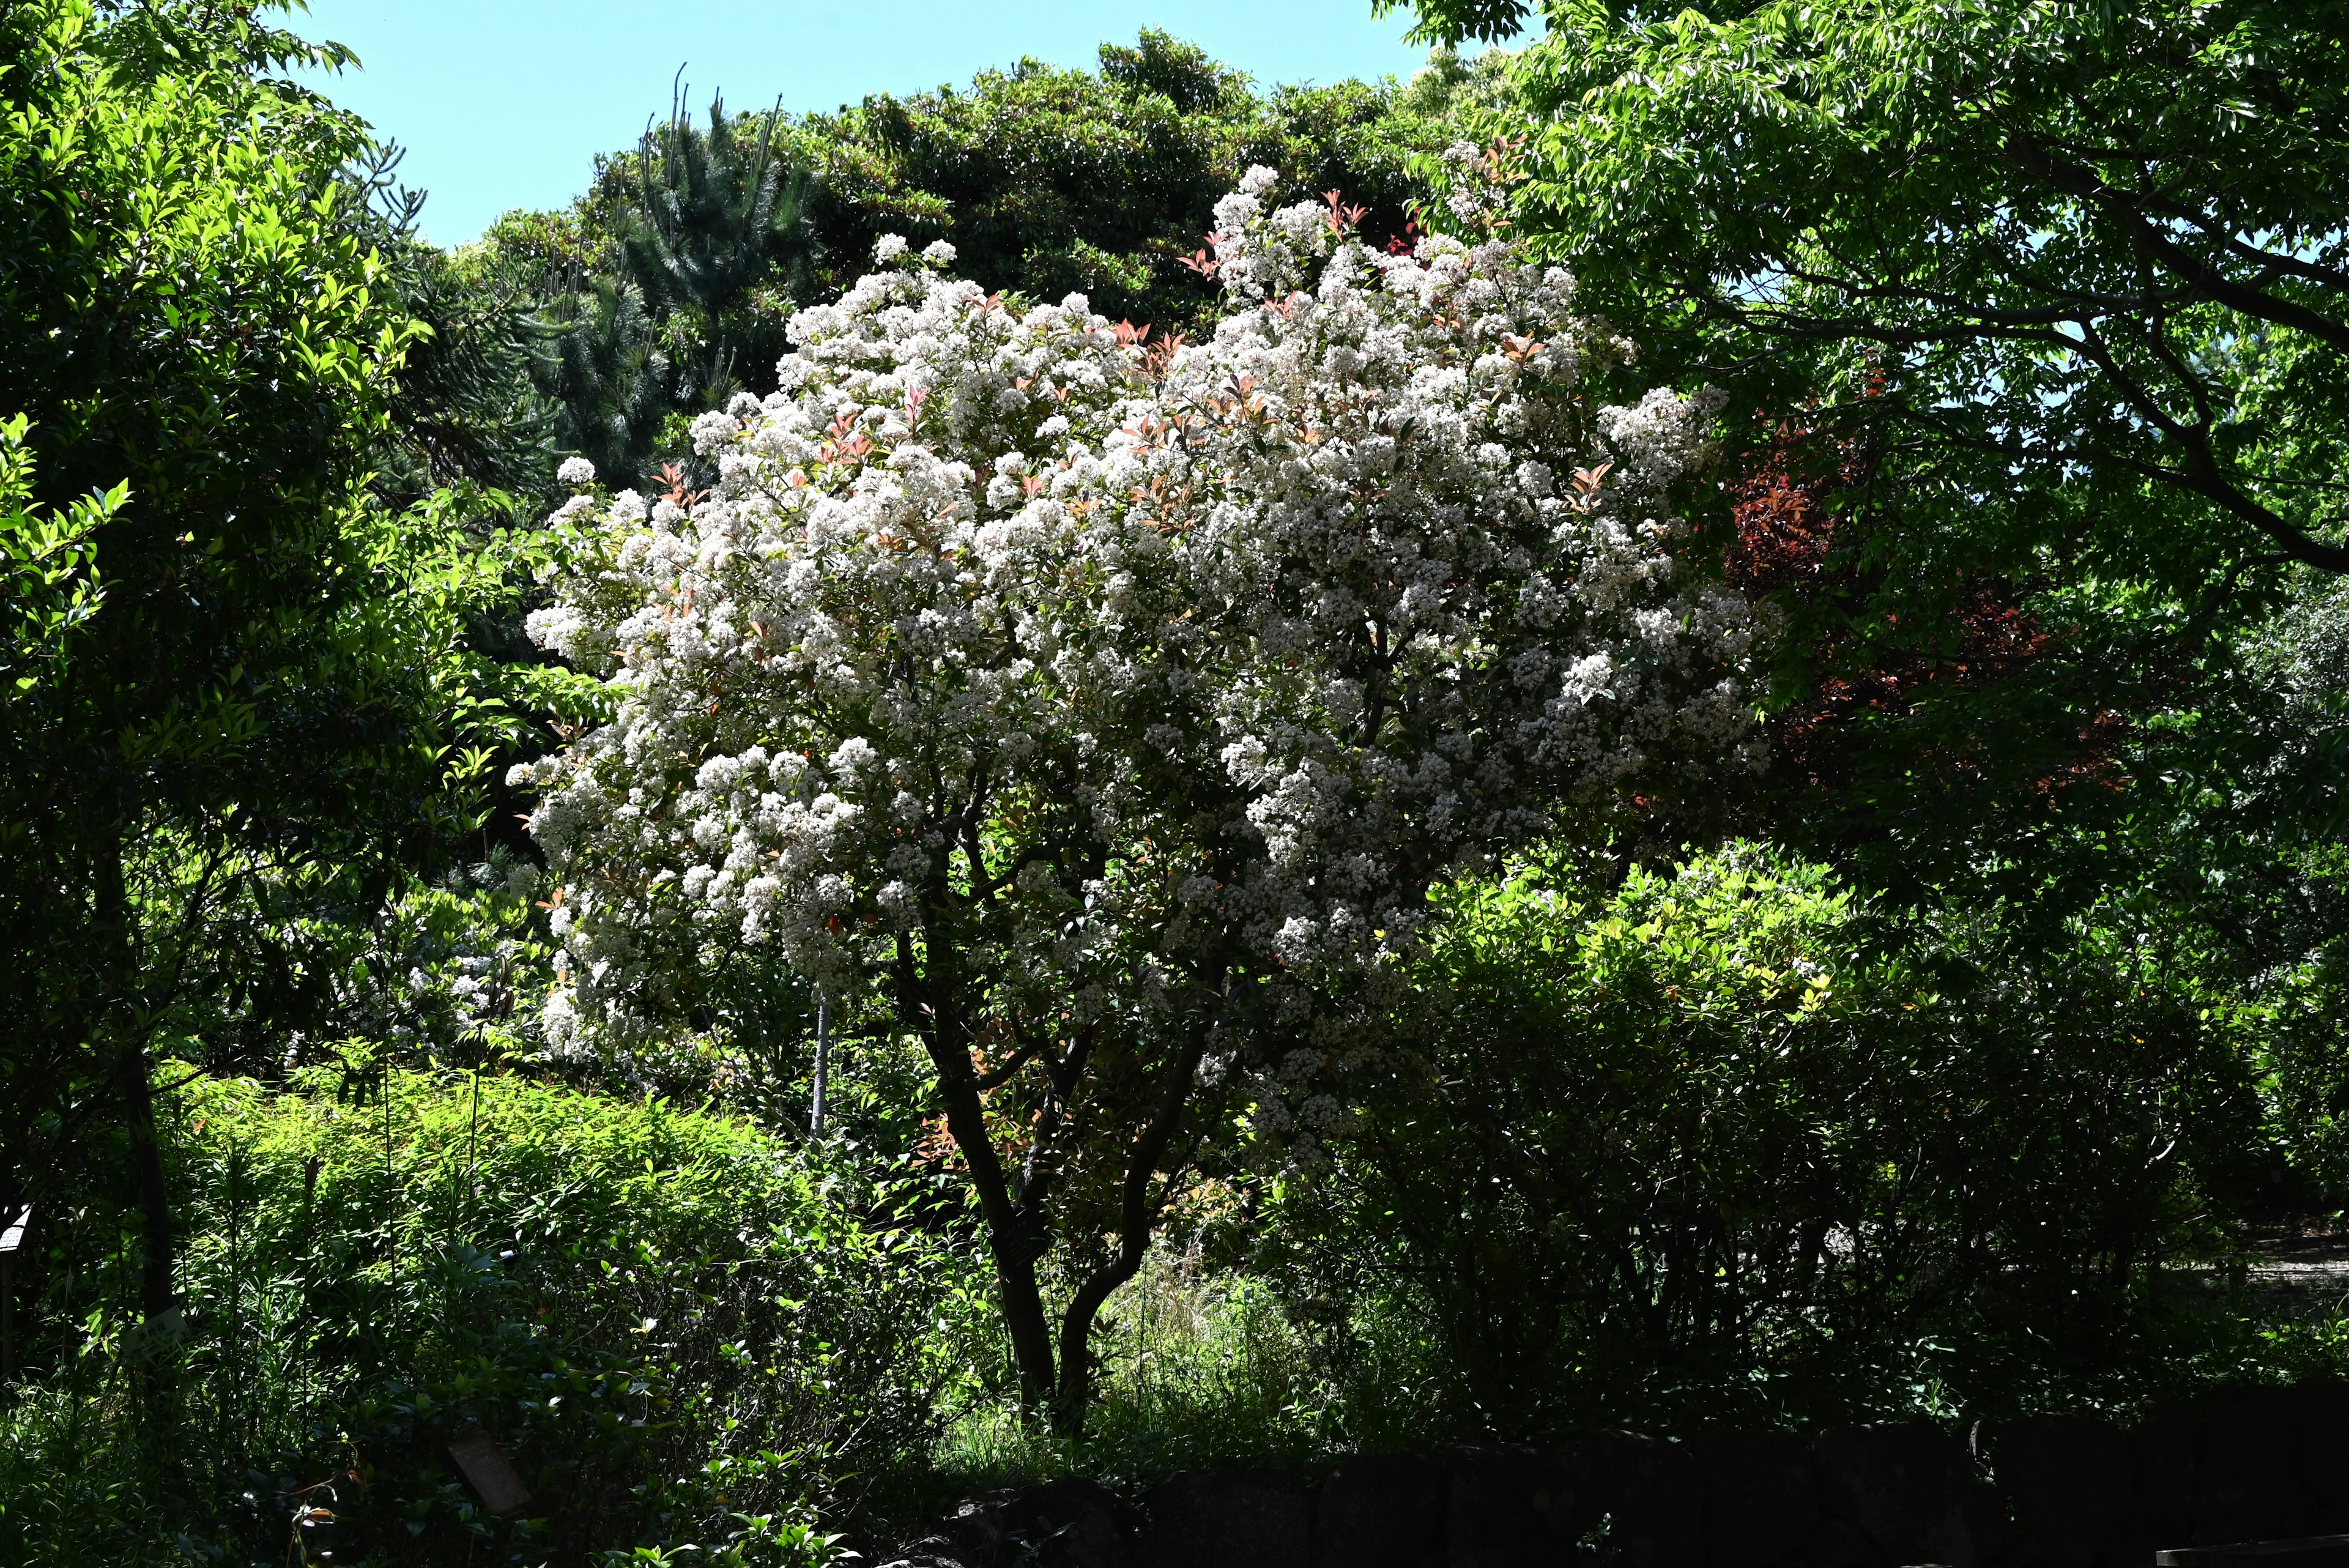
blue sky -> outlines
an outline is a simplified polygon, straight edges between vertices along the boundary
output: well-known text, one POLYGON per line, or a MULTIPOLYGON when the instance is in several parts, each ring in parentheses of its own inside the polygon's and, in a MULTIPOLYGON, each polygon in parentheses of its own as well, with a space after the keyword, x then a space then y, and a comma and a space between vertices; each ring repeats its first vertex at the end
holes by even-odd
POLYGON ((1372 20, 1370 0, 1198 0, 1130 5, 1123 0, 1030 0, 1022 4, 912 0, 819 5, 798 0, 738 0, 727 5, 665 5, 632 0, 314 0, 295 30, 354 47, 364 67, 316 84, 408 149, 402 178, 430 193, 422 221, 426 237, 444 245, 469 241, 504 210, 559 206, 585 187, 595 154, 632 144, 653 112, 667 110, 672 77, 682 63, 698 112, 717 88, 733 106, 826 110, 874 93, 922 91, 1030 55, 1059 65, 1091 66, 1100 42, 1130 42, 1144 25, 1163 27, 1268 83, 1411 74, 1424 54, 1402 42, 1408 14, 1372 20))

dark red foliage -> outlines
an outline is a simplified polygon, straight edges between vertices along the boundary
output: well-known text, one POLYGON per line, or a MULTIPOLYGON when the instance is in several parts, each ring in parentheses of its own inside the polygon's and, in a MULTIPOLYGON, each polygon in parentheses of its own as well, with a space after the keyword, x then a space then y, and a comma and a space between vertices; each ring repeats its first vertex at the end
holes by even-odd
POLYGON ((1815 583, 1826 562, 1837 522, 1831 507, 1837 492, 1853 488, 1863 477, 1863 464, 1855 443, 1821 441, 1805 428, 1781 423, 1753 455, 1744 472, 1730 485, 1735 536, 1724 561, 1729 582, 1752 598, 1815 583))
MULTIPOLYGON (((1813 641, 1805 660, 1818 675, 1812 693, 1775 715, 1768 727, 1776 772, 1799 793, 1845 791, 1854 784, 1866 749, 1886 743, 1880 721, 1910 718, 1933 701, 1967 694, 1993 696, 2062 648, 2064 638, 2019 604, 2017 585, 1965 572, 1940 588, 1940 608, 1930 625, 1874 606, 1887 584, 1862 549, 1867 514, 1848 505, 1868 476, 1867 455, 1858 442, 1790 421, 1770 425, 1729 487, 1733 534, 1723 558, 1728 581, 1753 598, 1775 596, 1793 610, 1813 641), (1849 613, 1800 614, 1841 607, 1849 613)), ((2043 799, 2078 783, 2121 784, 2113 754, 2123 727, 2116 715, 2100 711, 2084 723, 2068 717, 2052 733, 2039 722, 2041 772, 2004 784, 2043 799)), ((1978 724, 1931 724, 1890 743, 1909 751, 1898 771, 1943 790, 1990 784, 1993 742, 1978 724)), ((1986 722, 2002 711, 1992 701, 1976 711, 1986 722)))

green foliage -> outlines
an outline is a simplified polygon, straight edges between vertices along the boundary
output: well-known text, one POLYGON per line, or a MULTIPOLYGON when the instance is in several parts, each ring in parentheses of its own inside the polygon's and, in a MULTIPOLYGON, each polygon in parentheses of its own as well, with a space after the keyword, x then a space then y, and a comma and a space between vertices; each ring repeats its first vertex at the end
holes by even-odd
POLYGON ((554 354, 540 378, 558 406, 557 439, 589 457, 616 484, 642 481, 658 456, 685 456, 684 426, 692 413, 723 406, 737 391, 771 391, 792 298, 804 291, 814 244, 802 215, 811 177, 777 141, 778 116, 736 117, 713 100, 706 130, 696 128, 678 106, 632 153, 600 163, 596 189, 580 206, 594 216, 592 247, 533 242, 545 215, 509 213, 484 238, 492 269, 526 273, 537 263, 539 286, 551 291, 545 315, 554 354))
POLYGON ((0 556, 5 556, 10 577, 4 603, 10 620, 0 672, 0 704, 12 705, 46 680, 56 679, 72 631, 95 613, 104 596, 96 564, 98 531, 119 511, 127 495, 127 484, 72 502, 62 513, 43 514, 30 504, 34 460, 26 441, 29 421, 22 414, 0 423, 0 556))
MULTIPOLYGON (((448 254, 409 237, 403 224, 386 224, 382 237, 399 307, 423 328, 404 355, 389 405, 390 438, 383 443, 376 490, 391 504, 413 504, 440 489, 482 489, 512 498, 512 509, 544 509, 558 501, 552 477, 558 460, 557 410, 537 386, 551 351, 538 301, 510 277, 477 275, 448 254)), ((495 496, 483 496, 483 512, 499 511, 495 496)))
MULTIPOLYGON (((1419 18, 1408 36, 1417 40, 1452 47, 1471 38, 1495 42, 1514 36, 1523 26, 1531 8, 1526 0, 1413 0, 1410 6, 1419 18)), ((1372 0, 1372 15, 1382 17, 1405 7, 1404 0, 1372 0)))
POLYGON ((836 116, 812 116, 792 126, 792 140, 822 171, 824 189, 812 220, 825 245, 825 283, 837 289, 863 271, 880 234, 903 233, 917 246, 936 236, 955 244, 962 274, 1030 300, 1056 300, 1072 290, 1087 294, 1096 310, 1173 333, 1195 331, 1216 306, 1215 286, 1180 263, 1202 246, 1215 202, 1250 164, 1268 164, 1284 176, 1283 198, 1335 188, 1369 210, 1361 226, 1373 240, 1402 232, 1419 186, 1406 169, 1410 156, 1441 145, 1441 125, 1414 112, 1392 83, 1257 90, 1246 77, 1162 32, 1145 29, 1133 47, 1102 46, 1098 73, 1060 69, 1032 60, 975 78, 969 88, 900 99, 878 97, 836 116))
MULTIPOLYGON (((2298 851, 2335 830, 2319 742, 2302 744, 2261 672, 2271 619, 2294 624, 2317 576, 2347 566, 2334 500, 2349 425, 2344 377, 2343 14, 2335 4, 2099 5, 2043 0, 1639 7, 1567 0, 1540 6, 1550 30, 1511 61, 1514 93, 1473 114, 1516 230, 1575 267, 1588 302, 1623 322, 1674 375, 1725 381, 1735 395, 1724 433, 1741 473, 1733 549, 1771 543, 1765 479, 1804 501, 1798 567, 1754 584, 1793 612, 1775 709, 1777 768, 1746 825, 1833 859, 1907 904, 2003 898, 2014 918, 2064 920, 2119 883, 2152 886, 2220 950, 2244 925, 2309 924, 2332 900, 2296 870, 2298 851)), ((1419 10, 1431 36, 1487 36, 1526 8, 1433 0, 1419 10)), ((2262 942, 2234 972, 2296 960, 2262 942)))
POLYGON ((921 1446, 949 1366, 936 1350, 958 1262, 934 1242, 892 1224, 890 1191, 735 1120, 550 1088, 503 1074, 429 1075, 384 1071, 356 1055, 282 1092, 232 1079, 190 1083, 172 1116, 171 1174, 190 1223, 187 1328, 164 1350, 184 1371, 168 1397, 142 1387, 133 1288, 98 1216, 67 1217, 41 1231, 35 1333, 67 1352, 14 1399, 0 1472, 0 1563, 143 1563, 164 1560, 390 1563, 623 1561, 638 1546, 724 1564, 785 1564, 830 1561, 817 1512, 848 1511, 900 1446, 921 1446), (516 1515, 491 1515, 460 1482, 445 1446, 476 1430, 492 1434, 535 1497, 516 1515))
POLYGON ((1736 848, 1592 894, 1564 866, 1529 866, 1456 892, 1454 924, 1415 971, 1391 1044, 1402 1070, 1371 1095, 1324 1177, 1288 1183, 1277 1205, 1316 1278, 1431 1325, 1444 1370, 1430 1396, 1450 1424, 1510 1434, 1634 1417, 1830 1416, 1898 1396, 1905 1356, 1933 1342, 1973 1348, 1942 1374, 1977 1401, 2009 1349, 2049 1377, 2103 1376, 2147 1308, 2149 1275, 2166 1263, 2219 1258, 2266 1172, 2250 1031, 2220 1000, 2195 993, 2157 930, 2113 909, 2053 950, 2017 945, 1989 919, 1891 928, 1816 867, 1736 848))
MULTIPOLYGON (((71 587, 36 563, 11 576, 9 620, 77 615, 67 651, 9 700, 10 765, 0 777, 0 940, 13 960, 0 979, 12 1046, 0 1064, 1 1189, 52 1204, 136 1201, 146 1215, 150 1314, 171 1310, 171 1228, 147 1092, 148 1062, 166 1049, 202 1057, 231 1045, 252 1003, 284 992, 289 905, 353 912, 363 928, 398 859, 467 825, 461 783, 514 722, 492 670, 465 647, 469 618, 501 593, 502 568, 473 551, 464 504, 447 495, 395 514, 369 491, 403 360, 420 329, 389 303, 390 272, 353 213, 351 166, 370 150, 359 123, 263 71, 339 58, 255 23, 256 6, 40 0, 0 15, 0 354, 13 366, 12 514, 64 520, 98 545, 104 593, 71 607, 71 587)), ((69 548, 16 521, 10 551, 69 548)))
POLYGON ((2254 812, 2265 827, 2288 842, 2340 844, 2349 831, 2349 584, 2337 581, 2304 585, 2269 624, 2245 641, 2242 675, 2260 713, 2247 763, 2254 773, 2231 805, 2254 812))
POLYGON ((2043 0, 1699 6, 1669 16, 1588 0, 1548 5, 1551 32, 1521 57, 1524 116, 1499 119, 1531 132, 1515 217, 1578 265, 1603 307, 1625 312, 1644 342, 1678 324, 1684 355, 1717 366, 1754 356, 1782 361, 1781 394, 1819 397, 1914 450, 1892 479, 1931 478, 1919 502, 1952 527, 1987 497, 2002 502, 1985 522, 2082 555, 2114 574, 2188 591, 2268 551, 2337 571, 2349 568, 2324 477, 2337 472, 2349 420, 2339 368, 2349 348, 2344 10, 2334 2, 2111 6, 2043 0))
POLYGON ((2341 1019, 2349 1013, 2349 940, 2344 940, 2343 905, 2349 902, 2349 854, 2337 843, 2301 857, 2299 885, 2315 893, 2313 909, 2285 909, 2274 946, 2296 950, 2292 963, 2277 965, 2252 992, 2267 1023, 2268 1044, 2260 1059, 2273 1134, 2291 1155, 2295 1188, 2285 1195, 2291 1206, 2319 1213, 2336 1213, 2349 1206, 2349 1076, 2343 1061, 2341 1019))

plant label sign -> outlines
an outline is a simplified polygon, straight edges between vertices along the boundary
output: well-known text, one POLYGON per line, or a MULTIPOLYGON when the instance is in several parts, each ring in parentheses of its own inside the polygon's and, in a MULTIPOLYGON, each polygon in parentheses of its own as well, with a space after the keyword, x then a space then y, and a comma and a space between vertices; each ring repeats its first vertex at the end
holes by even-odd
POLYGON ((448 1445, 448 1451, 470 1486, 492 1512, 502 1514, 512 1512, 531 1501, 531 1494, 510 1462, 487 1433, 477 1433, 448 1445))

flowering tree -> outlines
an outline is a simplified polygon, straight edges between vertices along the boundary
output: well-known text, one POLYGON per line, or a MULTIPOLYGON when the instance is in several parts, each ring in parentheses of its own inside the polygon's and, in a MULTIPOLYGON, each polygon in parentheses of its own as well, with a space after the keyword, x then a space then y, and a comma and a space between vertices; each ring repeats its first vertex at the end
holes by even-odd
POLYGON ((1744 600, 1683 568, 1666 491, 1702 458, 1702 402, 1656 391, 1630 408, 1593 408, 1584 381, 1629 348, 1573 312, 1567 275, 1439 236, 1402 255, 1363 248, 1337 201, 1266 211, 1267 170, 1221 202, 1210 255, 1231 306, 1210 343, 1164 345, 1092 314, 1082 296, 1024 311, 946 274, 952 249, 882 242, 882 271, 794 320, 776 395, 702 418, 695 438, 722 474, 715 494, 601 498, 583 465, 568 471, 570 556, 533 634, 614 681, 616 720, 516 775, 543 792, 532 821, 561 883, 555 920, 570 965, 550 1009, 550 1035, 571 1051, 647 1050, 657 1038, 675 957, 722 934, 761 943, 823 984, 878 976, 901 1025, 922 1039, 990 1242, 1024 1399, 1073 1428, 1089 1399, 1088 1335, 1100 1304, 1132 1274, 1206 1118, 1198 1102, 1245 1091, 1267 1147, 1304 1161, 1342 1112, 1337 1085, 1375 1064, 1339 1048, 1346 998, 1426 924, 1428 887, 1457 865, 1559 830, 1602 833, 1625 790, 1666 791, 1700 777, 1743 744, 1744 667, 1757 635, 1744 600), (1114 1192, 1108 1225, 1068 1225, 1063 1199, 1083 1176, 1114 1192), (1039 1279, 1058 1225, 1072 1274, 1055 1335, 1039 1279))

